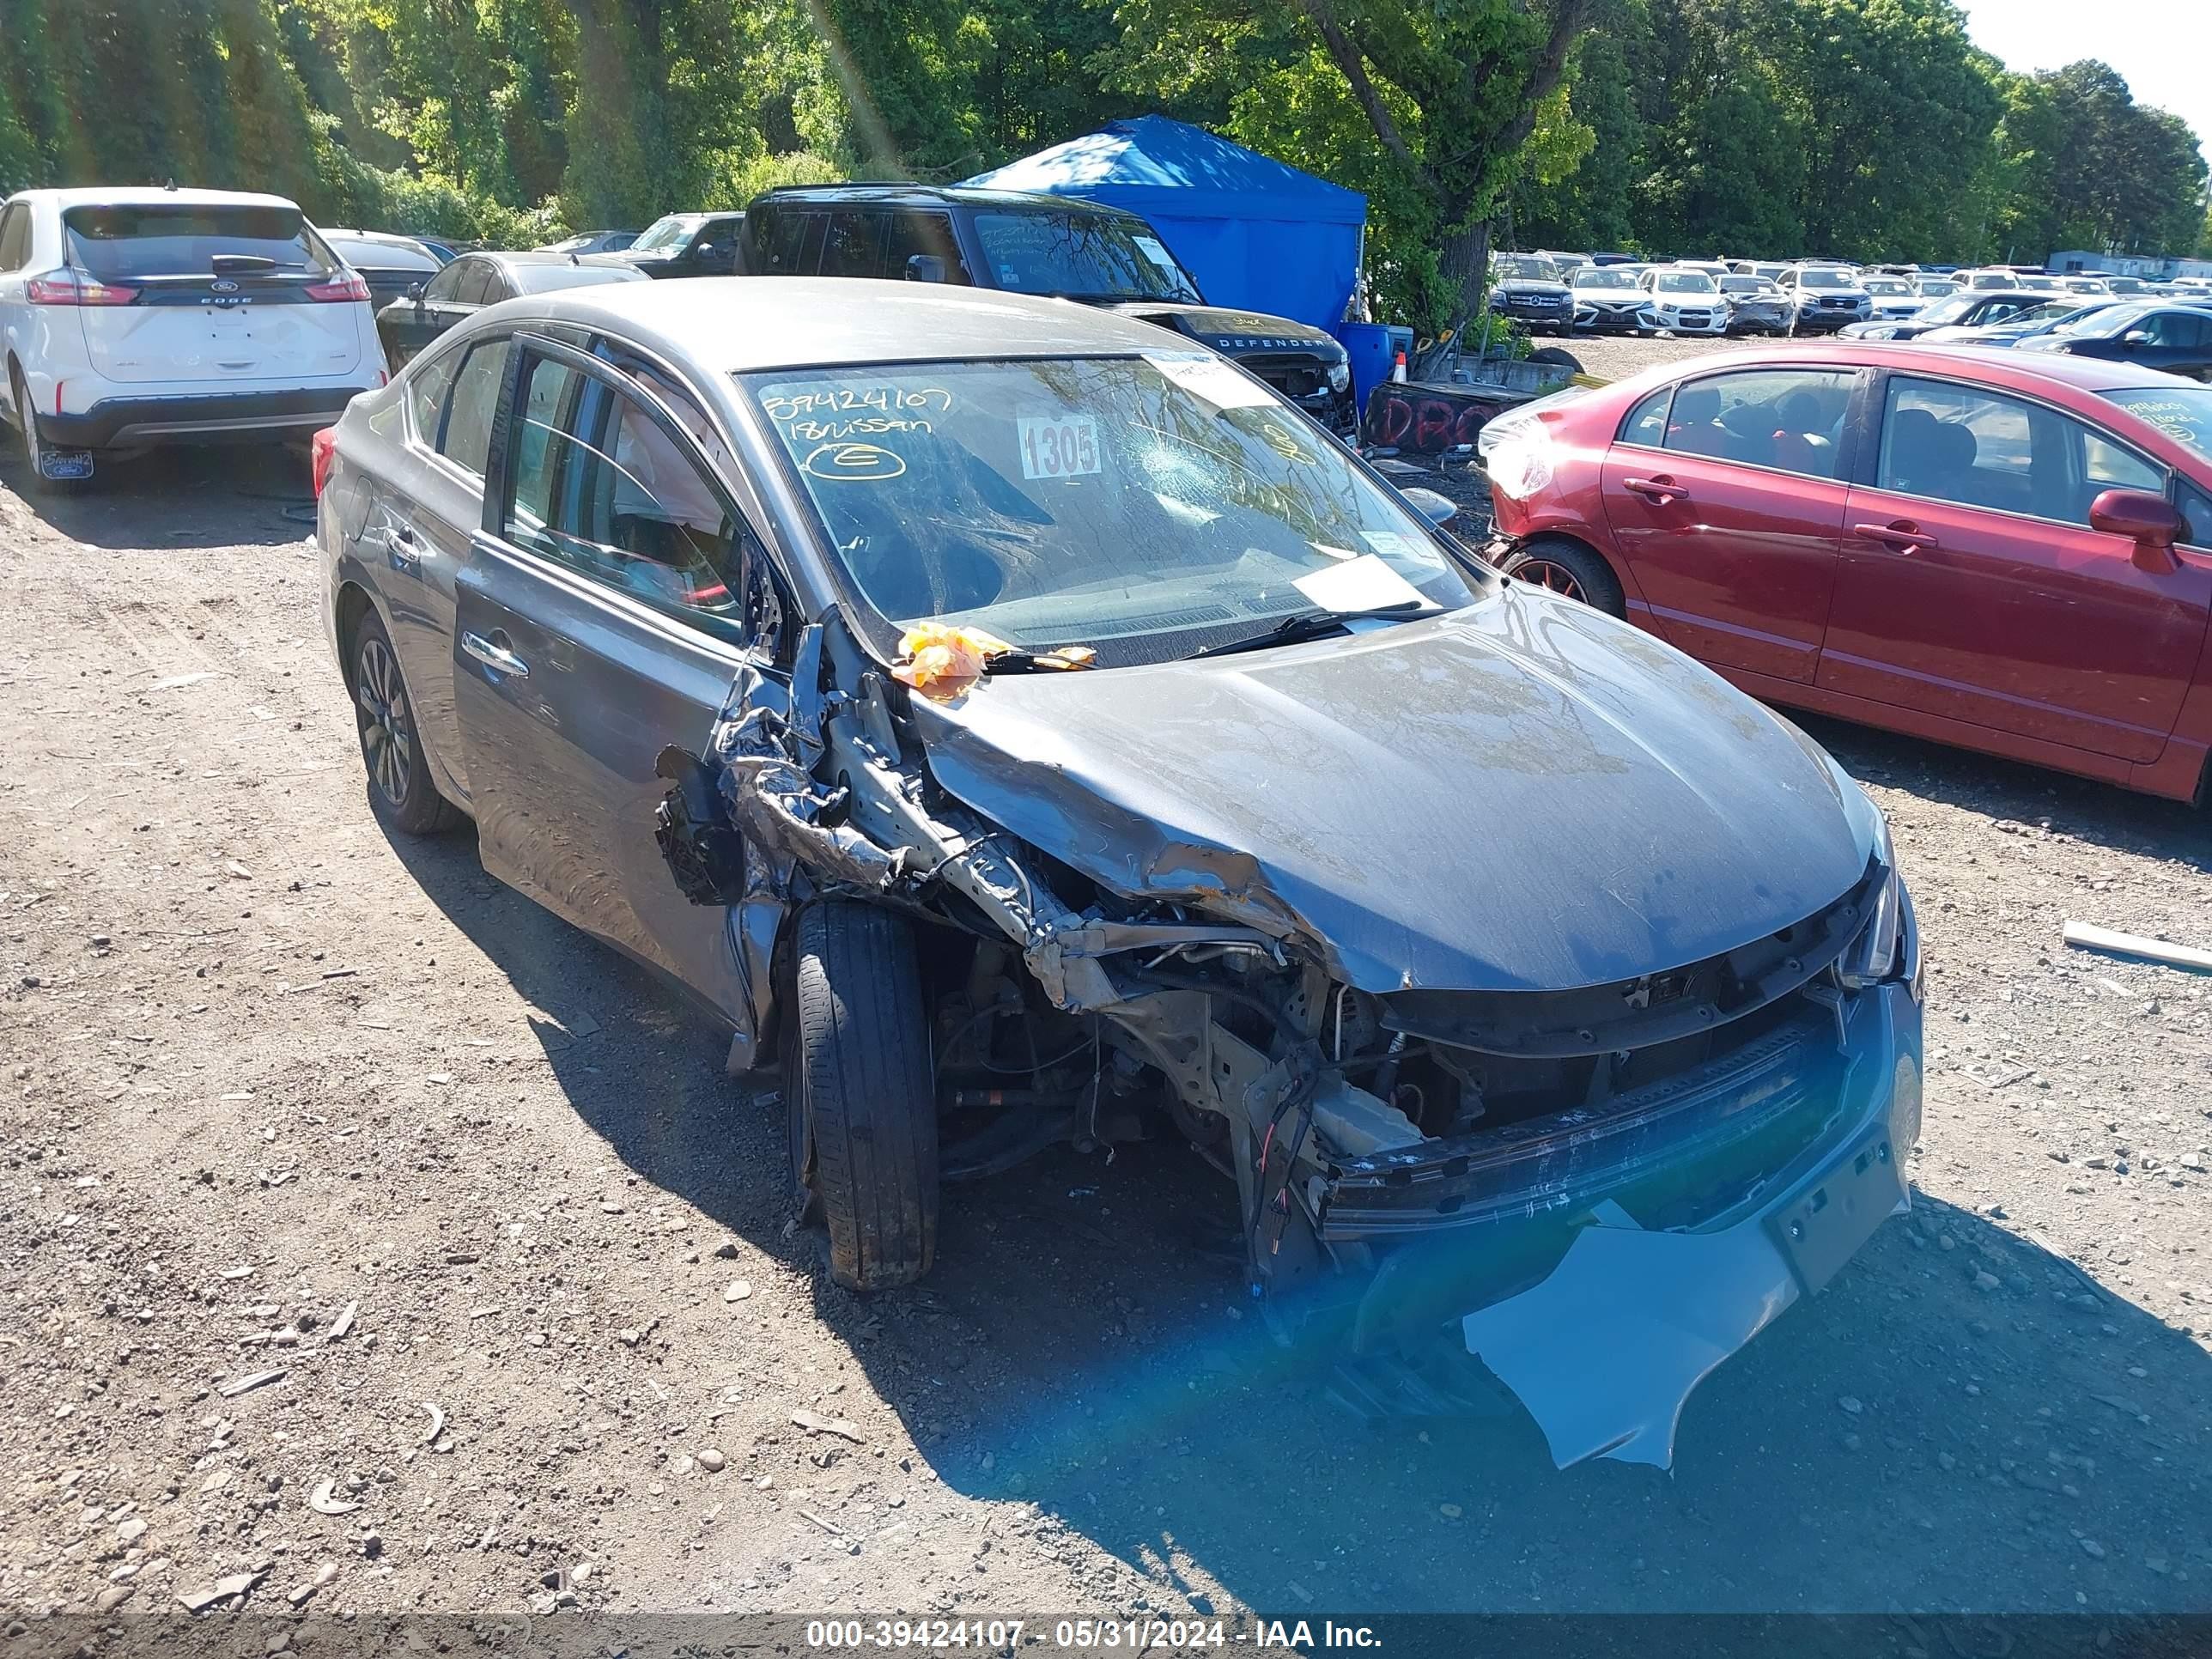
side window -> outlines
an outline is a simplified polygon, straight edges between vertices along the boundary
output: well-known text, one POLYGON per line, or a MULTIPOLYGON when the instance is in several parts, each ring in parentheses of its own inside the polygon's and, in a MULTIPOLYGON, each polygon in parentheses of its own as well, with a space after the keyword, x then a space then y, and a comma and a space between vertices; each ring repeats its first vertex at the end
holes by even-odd
POLYGON ((17 204, 7 207, 0 215, 0 271, 11 271, 21 269, 27 261, 29 248, 30 210, 26 204, 17 204))
POLYGON ((515 296, 516 291, 498 266, 486 264, 483 289, 480 297, 480 303, 489 306, 515 296))
POLYGON ((2212 550, 2212 494, 2184 479, 2179 481, 2175 501, 2184 520, 2183 544, 2196 549, 2212 550))
MULTIPOLYGON (((2091 495, 2112 488, 2165 494, 2166 471, 2131 450, 2119 446, 2095 429, 2081 426, 2083 451, 2082 467, 2083 477, 2091 495)), ((2086 506, 2082 520, 2086 523, 2086 506)))
POLYGON ((1877 486, 1963 505, 2025 514, 2087 527, 2090 503, 2106 488, 2138 488, 2164 493, 2164 471, 2076 419, 2035 403, 1976 387, 1897 377, 1887 394, 1877 486))
POLYGON ((1720 374, 1686 382, 1676 388, 1662 443, 1667 449, 1825 478, 1838 477, 1840 449, 1855 372, 1786 369, 1747 371, 1720 374))
POLYGON ((777 209, 766 228, 761 242, 765 263, 762 274, 812 275, 819 264, 826 214, 777 209))
POLYGON ((1666 434, 1668 408, 1675 388, 1670 384, 1647 396, 1629 412, 1618 435, 1618 442, 1660 447, 1666 434))
POLYGON ((523 410, 527 431, 543 434, 542 447, 518 451, 515 494, 505 518, 509 539, 573 568, 597 582, 731 640, 743 640, 745 605, 732 584, 738 530, 734 514, 678 439, 644 406, 594 378, 542 359, 533 364, 523 410))
POLYGON ((461 283, 468 276, 472 262, 457 261, 444 267, 426 286, 423 299, 429 303, 454 303, 461 283))
POLYGON ((439 450, 443 455, 482 478, 487 471, 491 425, 508 363, 511 343, 502 339, 474 346, 457 376, 439 450))
POLYGON ((873 277, 884 274, 880 252, 886 216, 879 211, 842 210, 830 214, 819 274, 824 276, 873 277))
POLYGON ((426 447, 434 447, 438 435, 438 422, 448 388, 452 386, 461 354, 449 350, 416 370, 410 379, 406 398, 413 439, 426 447))
POLYGON ((495 274, 487 262, 471 259, 457 262, 457 265, 463 272, 457 283, 453 302, 463 306, 477 306, 487 303, 487 295, 495 274))
POLYGON ((2206 324, 2212 319, 2195 313, 2179 311, 2166 311, 2152 313, 2137 325, 2148 332, 2153 344, 2166 348, 2191 349, 2202 347, 2206 342, 2206 324))
POLYGON ((933 256, 941 262, 945 283, 966 284, 972 280, 960 255, 950 216, 937 213, 896 211, 890 216, 889 239, 882 269, 887 276, 895 281, 906 276, 908 259, 916 255, 933 256))

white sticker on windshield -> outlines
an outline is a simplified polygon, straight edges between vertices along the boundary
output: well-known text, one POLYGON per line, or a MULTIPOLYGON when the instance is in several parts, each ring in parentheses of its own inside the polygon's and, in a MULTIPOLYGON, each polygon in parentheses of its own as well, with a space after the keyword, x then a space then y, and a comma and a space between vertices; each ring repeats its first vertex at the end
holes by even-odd
POLYGON ((1024 477, 1030 480, 1060 478, 1101 472, 1102 463, 1095 420, 1092 416, 1070 414, 1043 416, 1022 416, 1018 419, 1018 442, 1024 477))
POLYGON ((1427 568, 1442 568, 1443 558, 1431 544, 1398 532, 1362 531, 1359 537, 1374 552, 1389 559, 1427 568))
POLYGON ((1153 264, 1165 270, 1176 269, 1174 259, 1162 243, 1153 237, 1139 235, 1133 238, 1136 246, 1153 264))
POLYGON ((1368 554, 1320 569, 1294 580, 1293 586, 1316 606, 1334 611, 1360 611, 1401 605, 1425 605, 1428 603, 1416 587, 1377 556, 1368 554))
POLYGON ((1227 362, 1218 359, 1148 356, 1147 360, 1165 378, 1218 410, 1273 406, 1274 398, 1264 386, 1249 379, 1227 362))

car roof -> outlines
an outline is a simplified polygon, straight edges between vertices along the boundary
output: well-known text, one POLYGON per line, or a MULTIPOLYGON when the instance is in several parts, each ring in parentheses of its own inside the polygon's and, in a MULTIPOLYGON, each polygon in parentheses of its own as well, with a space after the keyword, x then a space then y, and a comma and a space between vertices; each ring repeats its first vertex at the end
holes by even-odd
POLYGON ((954 185, 927 185, 914 182, 854 182, 781 187, 769 191, 758 199, 764 204, 832 204, 844 201, 896 206, 966 205, 1006 209, 1043 209, 1122 217, 1138 216, 1106 204, 1046 193, 954 185))
POLYGON ((662 352, 720 373, 885 362, 1173 352, 1193 349, 1154 325, 1063 300, 940 284, 857 278, 725 276, 583 288, 539 295, 499 308, 514 321, 524 312, 586 328, 605 327, 662 352))
POLYGON ((76 187, 19 191, 19 197, 50 200, 63 209, 82 206, 222 205, 266 207, 299 210, 295 202, 280 196, 263 193, 151 186, 76 187))
POLYGON ((1676 360, 1647 381, 1653 385, 1710 370, 1772 364, 1786 361, 1793 366, 1881 367, 1900 370, 1948 368, 1999 386, 2039 381, 2096 393, 2156 385, 2170 377, 2140 365, 2063 354, 2026 353, 2007 349, 1917 342, 1900 343, 1838 339, 1814 345, 1802 343, 1793 348, 1770 344, 1676 360))

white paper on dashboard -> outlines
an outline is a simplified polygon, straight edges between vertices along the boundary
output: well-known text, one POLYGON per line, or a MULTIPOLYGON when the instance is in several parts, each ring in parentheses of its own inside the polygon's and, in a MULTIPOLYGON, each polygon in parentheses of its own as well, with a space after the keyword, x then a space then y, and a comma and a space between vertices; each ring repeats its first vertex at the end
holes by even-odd
POLYGON ((1147 360, 1165 378, 1218 410, 1251 407, 1273 407, 1275 398, 1266 386, 1251 380, 1222 360, 1175 357, 1152 357, 1147 360))
POLYGON ((1377 556, 1368 554, 1312 572, 1294 580, 1293 586, 1316 606, 1333 611, 1363 611, 1400 605, 1429 605, 1428 602, 1415 586, 1377 556))

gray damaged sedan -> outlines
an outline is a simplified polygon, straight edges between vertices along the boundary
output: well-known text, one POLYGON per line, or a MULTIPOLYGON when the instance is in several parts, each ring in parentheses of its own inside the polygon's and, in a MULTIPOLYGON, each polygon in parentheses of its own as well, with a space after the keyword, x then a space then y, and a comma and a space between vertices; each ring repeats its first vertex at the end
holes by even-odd
POLYGON ((1180 1136, 1220 1170, 1255 1302, 1285 1343, 1314 1345, 1354 1398, 1377 1405, 1503 1381, 1536 1417, 1562 1465, 1595 1455, 1663 1464, 1696 1382, 1840 1267, 1908 1197, 1901 1167, 1920 1120, 1921 974, 1916 927, 1880 812, 1797 729, 1648 635, 1474 565, 1418 506, 1237 365, 1138 323, 1050 301, 911 284, 737 278, 579 290, 495 305, 442 337, 315 446, 331 636, 356 702, 373 810, 400 834, 471 820, 487 870, 682 985, 731 1032, 733 1073, 782 1075, 794 1206, 823 1225, 836 1279, 864 1291, 908 1284, 933 1264, 943 1184, 1002 1170, 1045 1146, 1180 1136))

